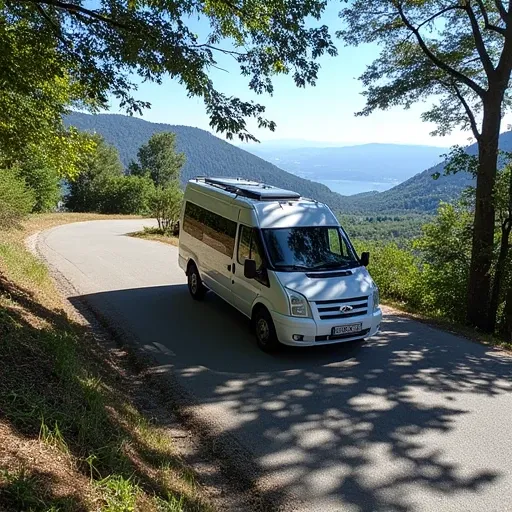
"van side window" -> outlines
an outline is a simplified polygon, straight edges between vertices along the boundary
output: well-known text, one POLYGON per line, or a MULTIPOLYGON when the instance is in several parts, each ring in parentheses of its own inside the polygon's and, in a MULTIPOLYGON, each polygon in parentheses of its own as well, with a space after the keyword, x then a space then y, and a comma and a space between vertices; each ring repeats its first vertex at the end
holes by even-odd
POLYGON ((238 248, 238 262, 242 265, 244 264, 246 259, 251 259, 255 260, 258 270, 262 265, 262 259, 260 249, 257 240, 257 234, 256 229, 241 225, 240 228, 238 248))
POLYGON ((233 256, 235 241, 237 223, 190 202, 187 201, 184 215, 183 230, 195 238, 203 242, 214 249, 230 257, 233 256))

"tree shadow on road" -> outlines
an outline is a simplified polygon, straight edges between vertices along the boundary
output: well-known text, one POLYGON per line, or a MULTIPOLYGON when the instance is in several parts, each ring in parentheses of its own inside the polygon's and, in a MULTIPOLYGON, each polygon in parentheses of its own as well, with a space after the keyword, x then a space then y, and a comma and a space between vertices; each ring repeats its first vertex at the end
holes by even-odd
MULTIPOLYGON (((386 317, 381 335, 363 343, 354 343, 304 349, 286 349, 274 356, 261 353, 255 345, 246 320, 229 306, 211 295, 200 305, 188 298, 185 285, 113 291, 83 297, 133 336, 153 359, 155 372, 172 373, 185 388, 195 394, 198 404, 210 414, 214 414, 227 431, 251 449, 254 463, 265 477, 269 489, 283 490, 303 501, 305 509, 327 509, 367 512, 390 511, 443 510, 444 500, 460 500, 460 510, 481 510, 488 496, 499 497, 500 487, 511 490, 512 458, 502 464, 511 448, 502 438, 494 445, 482 439, 489 433, 485 428, 485 418, 479 422, 482 432, 466 431, 461 427, 477 414, 486 414, 499 404, 500 398, 512 396, 512 358, 508 355, 396 316, 386 317), (474 457, 468 456, 464 442, 473 443, 474 457), (477 411, 483 402, 477 397, 488 397, 485 410, 477 411), (417 501, 430 499, 429 508, 417 501)), ((501 496, 504 511, 512 496, 501 496)))

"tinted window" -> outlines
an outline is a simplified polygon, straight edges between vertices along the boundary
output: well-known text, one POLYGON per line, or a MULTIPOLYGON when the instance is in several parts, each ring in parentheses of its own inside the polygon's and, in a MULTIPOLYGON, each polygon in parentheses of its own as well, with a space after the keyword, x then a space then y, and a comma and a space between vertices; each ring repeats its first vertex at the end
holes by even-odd
POLYGON ((238 262, 242 265, 244 264, 246 259, 251 259, 255 260, 258 270, 262 265, 262 259, 257 237, 257 233, 255 229, 244 226, 240 226, 239 242, 238 247, 238 262))
POLYGON ((231 257, 233 255, 237 223, 192 203, 188 202, 186 204, 184 217, 183 230, 197 239, 202 241, 209 246, 226 255, 231 257))

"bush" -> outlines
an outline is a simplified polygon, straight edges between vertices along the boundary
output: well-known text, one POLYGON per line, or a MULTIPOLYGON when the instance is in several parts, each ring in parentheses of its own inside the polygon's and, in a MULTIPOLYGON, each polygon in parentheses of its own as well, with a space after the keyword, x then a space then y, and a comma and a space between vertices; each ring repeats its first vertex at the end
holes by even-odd
POLYGON ((382 298, 403 303, 417 311, 458 321, 464 321, 471 248, 471 236, 472 214, 464 205, 455 205, 441 204, 435 218, 430 223, 423 225, 423 235, 413 242, 413 246, 406 245, 403 249, 393 242, 389 244, 361 242, 355 243, 359 251, 367 250, 371 252, 369 271, 379 287, 382 298))
POLYGON ((173 182, 168 187, 156 187, 152 192, 149 198, 149 208, 151 215, 157 218, 159 229, 168 233, 172 231, 179 218, 182 202, 183 194, 177 182, 173 182))
POLYGON ((418 295, 420 276, 420 269, 418 260, 409 248, 405 249, 400 247, 394 242, 386 244, 380 243, 372 244, 364 243, 357 244, 363 250, 371 252, 370 264, 368 269, 372 277, 378 286, 382 298, 400 302, 405 302, 412 306, 417 306, 422 301, 418 295))
POLYGON ((21 220, 31 212, 36 202, 34 194, 27 186, 26 182, 19 174, 19 169, 0 169, 0 229, 4 229, 15 226, 21 220))
POLYGON ((24 178, 27 185, 34 193, 35 202, 32 210, 39 213, 53 211, 56 209, 61 198, 61 188, 60 179, 56 170, 38 162, 29 162, 20 167, 20 176, 24 178))
POLYGON ((104 184, 104 188, 101 194, 101 198, 99 208, 100 213, 113 214, 139 214, 143 215, 149 213, 149 200, 154 192, 154 186, 150 178, 146 177, 132 176, 120 176, 118 177, 111 177, 106 180, 104 184))

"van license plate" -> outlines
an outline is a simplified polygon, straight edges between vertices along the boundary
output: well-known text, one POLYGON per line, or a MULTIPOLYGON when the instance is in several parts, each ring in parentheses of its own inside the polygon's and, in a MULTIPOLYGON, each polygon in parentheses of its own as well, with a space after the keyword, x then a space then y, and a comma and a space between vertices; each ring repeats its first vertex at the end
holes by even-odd
POLYGON ((332 336, 347 334, 360 332, 362 329, 362 323, 358 323, 356 324, 352 324, 334 327, 332 329, 331 335, 334 335, 332 336))

